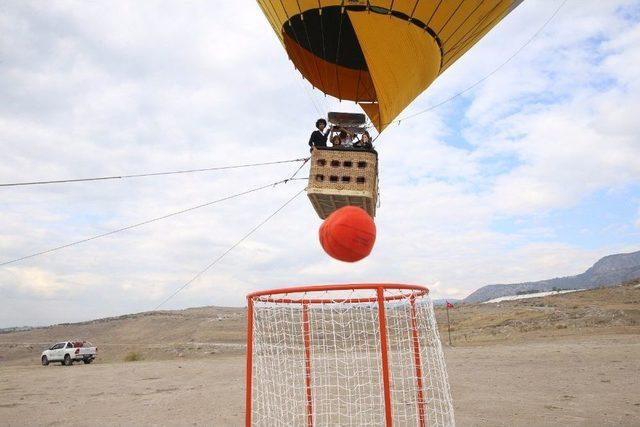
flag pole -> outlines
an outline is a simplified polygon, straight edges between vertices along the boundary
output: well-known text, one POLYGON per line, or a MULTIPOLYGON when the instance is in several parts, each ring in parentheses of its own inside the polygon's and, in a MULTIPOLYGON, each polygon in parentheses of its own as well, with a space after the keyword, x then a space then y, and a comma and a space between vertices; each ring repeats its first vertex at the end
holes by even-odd
POLYGON ((447 317, 448 331, 449 343, 450 347, 452 347, 451 332, 450 324, 449 309, 449 303, 450 302, 446 301, 446 311, 447 317))

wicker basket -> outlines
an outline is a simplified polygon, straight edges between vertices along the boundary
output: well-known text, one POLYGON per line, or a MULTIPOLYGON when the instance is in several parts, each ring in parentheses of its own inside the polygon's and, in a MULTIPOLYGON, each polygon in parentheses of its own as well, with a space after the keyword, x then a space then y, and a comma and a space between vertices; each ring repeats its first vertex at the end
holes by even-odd
POLYGON ((313 206, 320 218, 324 219, 337 209, 349 205, 357 206, 365 210, 371 217, 375 217, 377 198, 377 153, 373 151, 352 149, 326 148, 316 148, 312 151, 309 181, 307 189, 308 196, 313 206))

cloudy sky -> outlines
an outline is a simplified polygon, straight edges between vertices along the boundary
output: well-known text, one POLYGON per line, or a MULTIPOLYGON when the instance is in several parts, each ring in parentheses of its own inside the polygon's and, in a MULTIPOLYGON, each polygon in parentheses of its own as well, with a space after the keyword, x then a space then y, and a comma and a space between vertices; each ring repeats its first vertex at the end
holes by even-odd
MULTIPOLYGON (((344 264, 326 257, 317 240, 318 220, 304 193, 164 307, 177 308, 206 305, 244 305, 244 295, 251 290, 300 284, 381 281, 427 284, 435 297, 463 297, 484 284, 534 280, 580 273, 603 255, 640 250, 640 4, 636 1, 568 1, 545 30, 514 59, 477 87, 443 106, 390 127, 378 140, 382 205, 377 214, 378 240, 371 256, 358 264, 344 264)), ((294 69, 256 3, 249 1, 217 2, 46 2, 9 1, 0 2, 0 183, 165 171, 298 158, 308 156, 307 139, 316 118, 330 110, 358 111, 353 105, 325 98, 306 83, 294 69)), ((151 310, 304 187, 305 181, 295 181, 86 243, 0 267, 0 327, 47 324, 151 310)), ((190 207, 286 178, 299 166, 295 163, 257 168, 111 181, 24 187, 0 187, 0 263, 190 207)), ((491 72, 520 48, 540 27, 560 3, 552 0, 527 0, 450 69, 404 112, 405 117, 460 92, 491 72)))

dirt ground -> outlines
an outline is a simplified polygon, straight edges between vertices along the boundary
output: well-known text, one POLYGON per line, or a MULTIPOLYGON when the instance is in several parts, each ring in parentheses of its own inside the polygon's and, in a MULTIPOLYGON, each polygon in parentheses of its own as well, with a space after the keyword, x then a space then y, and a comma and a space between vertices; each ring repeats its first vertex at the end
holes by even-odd
MULTIPOLYGON (((613 426, 640 426, 640 334, 552 338, 533 342, 445 348, 458 426, 544 426, 548 425, 613 426)), ((219 354, 207 358, 123 363, 101 363, 63 367, 57 364, 48 366, 4 366, 0 368, 0 424, 12 426, 27 425, 197 425, 242 426, 244 415, 244 356, 219 354)))

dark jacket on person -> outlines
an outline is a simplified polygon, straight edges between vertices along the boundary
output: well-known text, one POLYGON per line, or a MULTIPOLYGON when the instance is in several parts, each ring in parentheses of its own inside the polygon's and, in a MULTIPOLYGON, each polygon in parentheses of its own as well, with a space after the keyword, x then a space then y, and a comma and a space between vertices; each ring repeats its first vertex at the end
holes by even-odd
POLYGON ((312 133, 309 140, 309 146, 327 147, 327 138, 329 133, 329 129, 324 135, 320 130, 316 130, 312 132, 312 133))
POLYGON ((361 140, 354 144, 354 147, 361 149, 368 150, 372 150, 373 148, 371 141, 364 142, 361 140))

